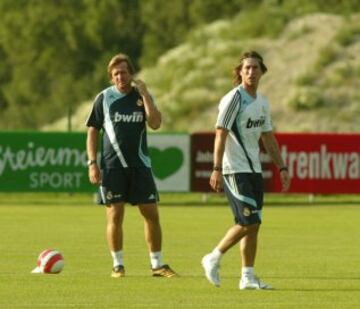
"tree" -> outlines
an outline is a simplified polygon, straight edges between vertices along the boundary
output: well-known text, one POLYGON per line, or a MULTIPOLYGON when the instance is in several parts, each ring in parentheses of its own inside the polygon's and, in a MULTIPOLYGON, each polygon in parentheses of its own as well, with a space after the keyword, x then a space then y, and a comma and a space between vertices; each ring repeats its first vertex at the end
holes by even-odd
POLYGON ((3 128, 36 128, 65 114, 70 107, 84 100, 95 96, 94 89, 100 89, 107 84, 106 65, 112 55, 121 51, 130 54, 136 61, 141 52, 141 43, 142 27, 138 13, 138 1, 115 0, 97 1, 86 0, 78 1, 39 1, 35 0, 23 1, 2 0, 0 4, 0 10, 4 13, 0 22, 0 53, 3 53, 6 63, 1 65, 0 76, 2 83, 0 90, 1 114, 3 120, 0 124, 3 128))
POLYGON ((143 51, 141 61, 141 66, 152 65, 163 52, 181 43, 184 39, 187 32, 192 25, 189 15, 189 6, 192 0, 175 0, 171 1, 155 0, 150 1, 141 1, 141 10, 142 20, 145 28, 143 40, 143 51))

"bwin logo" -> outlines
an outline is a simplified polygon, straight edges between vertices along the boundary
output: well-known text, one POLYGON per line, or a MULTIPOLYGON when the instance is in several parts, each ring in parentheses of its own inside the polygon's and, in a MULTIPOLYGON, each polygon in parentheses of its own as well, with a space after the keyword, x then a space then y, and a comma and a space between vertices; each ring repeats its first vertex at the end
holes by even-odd
POLYGON ((263 116, 261 116, 260 119, 257 119, 253 120, 250 118, 249 117, 246 125, 246 128, 258 127, 262 126, 265 122, 265 117, 263 116))
POLYGON ((121 114, 118 112, 117 111, 114 115, 114 121, 117 122, 126 122, 128 123, 133 122, 131 123, 138 122, 142 122, 143 120, 143 113, 141 112, 134 112, 131 114, 121 114))

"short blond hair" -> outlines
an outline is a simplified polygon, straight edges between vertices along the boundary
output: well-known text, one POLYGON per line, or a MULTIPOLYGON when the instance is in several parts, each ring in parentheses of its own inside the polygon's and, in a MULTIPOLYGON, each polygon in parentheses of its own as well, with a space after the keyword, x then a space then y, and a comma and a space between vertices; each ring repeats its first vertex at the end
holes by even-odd
POLYGON ((135 70, 131 60, 126 54, 118 53, 120 54, 115 55, 110 61, 107 68, 107 71, 110 78, 112 77, 111 75, 113 68, 122 62, 126 62, 128 67, 129 72, 133 75, 135 72, 135 70))

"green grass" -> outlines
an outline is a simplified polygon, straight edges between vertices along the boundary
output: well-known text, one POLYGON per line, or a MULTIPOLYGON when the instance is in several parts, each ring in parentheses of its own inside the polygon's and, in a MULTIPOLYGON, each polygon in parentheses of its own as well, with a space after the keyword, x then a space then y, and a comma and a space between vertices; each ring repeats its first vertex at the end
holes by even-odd
POLYGON ((143 307, 158 308, 354 308, 360 303, 359 239, 360 233, 359 219, 360 215, 359 196, 316 196, 314 204, 308 204, 308 196, 296 196, 268 195, 261 232, 256 268, 259 276, 277 288, 273 291, 241 291, 237 288, 240 269, 238 248, 234 248, 223 258, 221 271, 222 287, 218 289, 210 285, 204 277, 200 262, 201 257, 213 248, 225 231, 232 223, 232 217, 223 196, 206 195, 207 203, 202 203, 203 194, 162 194, 161 214, 164 236, 164 258, 182 277, 174 279, 152 278, 149 271, 149 261, 143 235, 142 221, 137 208, 127 206, 125 221, 125 263, 128 277, 120 279, 110 278, 111 261, 105 242, 105 219, 103 207, 92 205, 92 197, 88 195, 44 194, 26 194, 16 195, 0 194, 0 222, 1 232, 0 253, 0 308, 139 308, 143 307), (60 275, 38 275, 30 274, 31 269, 35 267, 37 256, 44 249, 50 247, 59 249, 65 257, 65 269, 60 275))

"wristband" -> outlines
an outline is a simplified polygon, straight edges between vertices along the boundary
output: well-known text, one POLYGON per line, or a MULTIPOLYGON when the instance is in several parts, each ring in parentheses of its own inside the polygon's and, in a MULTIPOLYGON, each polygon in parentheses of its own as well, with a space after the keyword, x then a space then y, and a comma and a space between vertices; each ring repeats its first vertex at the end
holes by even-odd
POLYGON ((213 169, 215 171, 220 171, 221 172, 222 171, 222 167, 216 166, 214 166, 213 169))
POLYGON ((97 163, 97 161, 95 160, 88 160, 87 163, 88 166, 90 166, 97 163))
POLYGON ((285 166, 284 166, 280 168, 279 171, 279 172, 286 171, 288 172, 288 168, 285 166))

